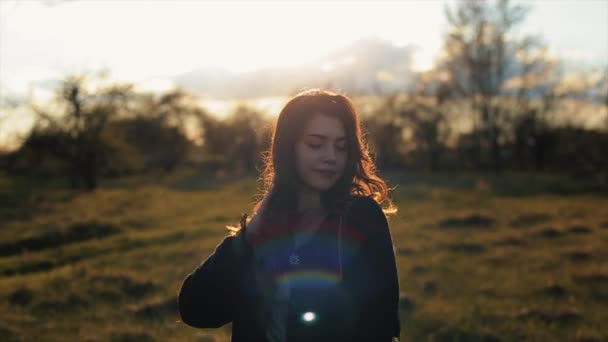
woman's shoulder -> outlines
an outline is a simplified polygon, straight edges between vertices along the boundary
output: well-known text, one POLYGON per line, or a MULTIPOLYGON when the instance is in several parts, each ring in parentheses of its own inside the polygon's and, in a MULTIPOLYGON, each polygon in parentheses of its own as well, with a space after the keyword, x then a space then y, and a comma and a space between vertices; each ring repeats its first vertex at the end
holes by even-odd
POLYGON ((367 215, 371 213, 383 212, 381 206, 371 195, 367 196, 359 195, 350 195, 346 202, 346 206, 350 214, 363 213, 367 215))
POLYGON ((348 221, 364 230, 373 229, 379 225, 385 225, 387 221, 383 210, 380 204, 371 196, 351 195, 344 209, 344 214, 345 212, 348 221))
POLYGON ((346 212, 346 220, 348 227, 348 231, 360 241, 370 240, 375 240, 375 238, 383 237, 389 229, 387 220, 380 204, 371 196, 360 196, 351 196, 349 200, 349 206, 350 206, 346 212))

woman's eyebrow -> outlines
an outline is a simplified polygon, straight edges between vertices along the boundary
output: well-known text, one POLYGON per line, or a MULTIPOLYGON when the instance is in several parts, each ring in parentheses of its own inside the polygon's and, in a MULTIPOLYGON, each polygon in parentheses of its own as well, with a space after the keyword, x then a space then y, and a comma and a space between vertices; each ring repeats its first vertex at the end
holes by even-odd
MULTIPOLYGON (((323 140, 327 140, 329 138, 326 136, 321 134, 317 134, 311 133, 313 134, 309 134, 306 136, 310 136, 319 138, 323 140)), ((340 141, 345 140, 345 138, 344 136, 336 138, 336 141, 340 141)))

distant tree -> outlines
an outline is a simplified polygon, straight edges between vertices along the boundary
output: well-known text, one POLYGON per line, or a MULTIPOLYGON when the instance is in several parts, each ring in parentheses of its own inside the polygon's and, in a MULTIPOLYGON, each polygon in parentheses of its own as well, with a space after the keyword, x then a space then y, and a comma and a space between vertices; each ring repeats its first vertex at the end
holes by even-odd
POLYGON ((235 111, 225 118, 221 119, 209 116, 203 119, 203 148, 207 157, 207 161, 214 165, 216 169, 250 171, 261 165, 261 154, 263 146, 267 144, 269 129, 264 130, 265 127, 268 128, 268 124, 260 113, 242 105, 237 107, 235 111))
POLYGON ((528 9, 520 4, 512 5, 509 0, 486 1, 482 0, 465 0, 457 3, 454 8, 445 8, 449 26, 448 33, 444 45, 444 56, 439 66, 440 70, 448 74, 450 85, 460 97, 470 99, 474 113, 474 129, 472 133, 479 153, 477 163, 482 165, 486 159, 495 170, 501 169, 501 144, 510 121, 510 109, 501 102, 506 98, 527 98, 543 92, 543 81, 552 66, 547 62, 544 45, 536 38, 529 36, 516 37, 514 30, 526 17, 528 9))
POLYGON ((608 132, 608 66, 606 66, 605 69, 603 79, 603 93, 604 105, 605 121, 605 125, 604 129, 608 132))
POLYGON ((235 166, 243 170, 251 171, 261 166, 261 157, 262 147, 266 142, 264 139, 264 134, 263 130, 270 127, 260 113, 245 106, 239 106, 228 119, 228 123, 232 128, 234 137, 232 154, 240 165, 235 166))
POLYGON ((135 104, 131 109, 131 116, 127 118, 120 124, 123 128, 123 139, 136 148, 142 156, 147 168, 159 168, 170 171, 188 158, 188 152, 193 140, 199 140, 202 128, 205 121, 209 116, 196 102, 196 98, 182 89, 178 89, 162 94, 140 94, 135 104))
POLYGON ((604 113, 605 123, 604 130, 608 132, 608 66, 607 64, 604 68, 602 77, 599 83, 599 89, 600 87, 599 94, 598 94, 603 103, 604 109, 604 113))
POLYGON ((109 146, 102 138, 102 132, 112 118, 120 113, 132 90, 132 84, 113 84, 109 86, 91 90, 87 86, 87 76, 69 76, 63 82, 57 93, 57 102, 64 112, 57 116, 45 109, 32 105, 34 111, 37 115, 37 121, 29 136, 25 139, 22 149, 33 151, 39 156, 43 154, 49 154, 66 165, 69 179, 74 187, 83 187, 89 191, 97 187, 99 171, 105 164, 109 155, 109 146))
POLYGON ((520 112, 518 116, 513 119, 512 127, 513 139, 513 156, 519 167, 525 168, 531 159, 535 170, 544 170, 546 166, 547 162, 555 151, 557 144, 556 137, 550 124, 551 116, 554 111, 558 99, 561 95, 558 92, 559 80, 562 77, 558 75, 559 79, 548 83, 543 93, 533 106, 529 100, 522 97, 518 97, 519 101, 518 109, 520 112))
POLYGON ((441 76, 434 71, 427 72, 418 79, 416 93, 409 97, 407 102, 402 105, 398 115, 403 119, 403 123, 408 142, 415 147, 415 153, 418 157, 419 161, 428 169, 432 171, 439 169, 440 159, 445 149, 446 142, 451 130, 448 122, 446 101, 452 97, 452 90, 441 76))
POLYGON ((404 161, 404 156, 407 151, 407 147, 404 138, 404 131, 403 118, 399 116, 401 102, 398 96, 394 95, 390 95, 383 100, 382 105, 369 116, 363 118, 363 125, 366 130, 366 134, 377 165, 381 168, 394 168, 402 166, 404 161))

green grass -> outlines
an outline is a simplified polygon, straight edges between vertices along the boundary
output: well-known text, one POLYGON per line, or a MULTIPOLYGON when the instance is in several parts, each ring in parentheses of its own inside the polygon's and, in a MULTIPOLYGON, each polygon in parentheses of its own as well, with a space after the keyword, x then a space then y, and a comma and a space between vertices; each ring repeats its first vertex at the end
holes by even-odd
MULTIPOLYGON (((402 340, 545 340, 608 339, 605 323, 608 319, 608 209, 608 196, 585 184, 553 176, 514 174, 487 176, 470 173, 419 174, 387 173, 390 185, 396 187, 391 195, 400 211, 389 219, 396 249, 401 289, 402 340)), ((99 190, 88 193, 76 193, 54 185, 49 187, 28 185, 26 180, 0 176, 3 203, 11 203, 16 214, 3 207, 0 218, 0 247, 6 247, 0 259, 0 340, 32 340, 43 335, 46 340, 134 341, 173 340, 229 341, 230 326, 214 330, 193 329, 179 322, 175 299, 183 278, 208 256, 226 234, 225 225, 237 223, 241 213, 251 210, 256 187, 255 176, 245 176, 235 180, 217 180, 191 170, 182 170, 174 174, 105 181, 99 190), (112 228, 98 235, 74 235, 74 229, 94 229, 99 226, 112 228), (39 243, 36 248, 16 250, 8 247, 22 246, 33 239, 39 243), (52 239, 56 236, 69 238, 70 244, 52 239)))

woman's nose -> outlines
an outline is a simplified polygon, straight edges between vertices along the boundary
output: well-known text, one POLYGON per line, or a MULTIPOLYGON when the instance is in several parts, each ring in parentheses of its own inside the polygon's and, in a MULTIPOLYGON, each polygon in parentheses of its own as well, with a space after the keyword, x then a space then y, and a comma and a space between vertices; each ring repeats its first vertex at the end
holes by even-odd
POLYGON ((335 162, 336 160, 336 156, 337 152, 335 147, 330 145, 331 146, 326 147, 325 150, 324 157, 324 161, 329 162, 335 162))

